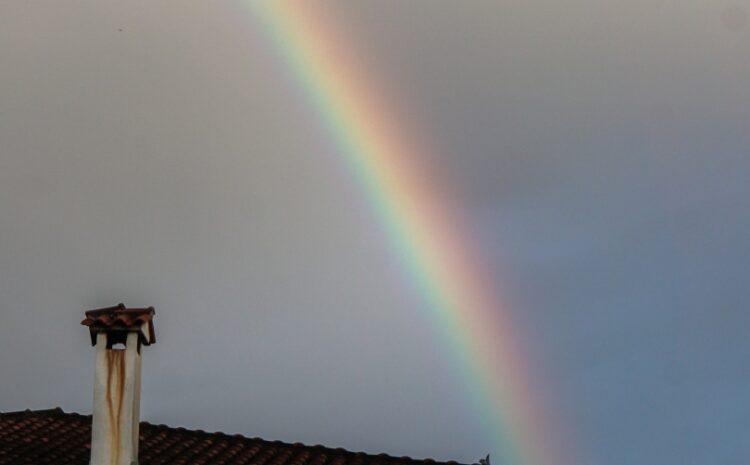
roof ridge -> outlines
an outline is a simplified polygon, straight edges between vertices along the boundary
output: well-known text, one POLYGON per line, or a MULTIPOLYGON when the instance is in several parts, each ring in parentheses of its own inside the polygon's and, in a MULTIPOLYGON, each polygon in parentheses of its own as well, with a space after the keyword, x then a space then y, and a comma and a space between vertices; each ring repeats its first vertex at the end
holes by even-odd
POLYGON ((273 444, 299 448, 316 449, 341 455, 354 456, 375 456, 384 459, 388 459, 435 464, 462 465, 455 460, 441 461, 431 458, 418 459, 408 456, 397 456, 385 453, 370 453, 362 451, 354 451, 339 447, 334 447, 318 444, 312 445, 296 441, 292 442, 264 439, 256 436, 251 437, 241 433, 228 433, 221 431, 208 431, 201 429, 190 429, 183 426, 171 426, 164 424, 156 424, 146 421, 141 421, 141 426, 152 427, 156 429, 164 429, 179 430, 184 433, 189 433, 201 436, 216 436, 231 439, 243 439, 250 440, 267 444, 273 444))
POLYGON ((41 414, 55 414, 57 415, 65 413, 60 406, 48 409, 44 409, 34 410, 28 409, 15 411, 1 412, 0 410, 0 415, 5 416, 25 416, 41 414))
MULTIPOLYGON (((220 431, 211 432, 200 429, 191 429, 180 426, 171 426, 164 424, 157 424, 146 421, 141 421, 141 433, 146 429, 178 431, 182 434, 188 434, 205 438, 216 438, 252 441, 264 445, 272 445, 283 446, 292 448, 313 449, 333 455, 352 457, 364 456, 375 457, 385 461, 415 463, 423 463, 431 465, 462 465, 453 460, 441 461, 430 458, 419 459, 407 456, 396 456, 384 453, 375 454, 362 451, 354 451, 339 447, 332 447, 319 444, 311 445, 300 442, 289 442, 277 440, 269 440, 258 437, 250 437, 240 433, 228 433, 220 431)), ((27 409, 22 411, 8 412, 0 412, 0 417, 6 417, 10 416, 17 417, 49 416, 47 415, 73 417, 91 419, 92 416, 73 412, 65 412, 60 406, 50 409, 33 410, 27 409)))

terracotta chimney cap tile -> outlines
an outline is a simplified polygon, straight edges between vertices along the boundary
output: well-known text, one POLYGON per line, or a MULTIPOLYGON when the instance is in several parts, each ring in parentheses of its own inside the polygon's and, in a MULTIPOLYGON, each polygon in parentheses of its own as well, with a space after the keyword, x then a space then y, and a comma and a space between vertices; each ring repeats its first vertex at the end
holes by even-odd
POLYGON ((144 345, 149 345, 155 342, 155 335, 153 322, 153 318, 155 311, 154 307, 140 308, 128 308, 122 303, 115 306, 89 310, 85 312, 85 318, 80 324, 89 327, 92 338, 92 344, 95 344, 95 333, 105 331, 109 329, 120 330, 140 330, 144 324, 148 324, 148 329, 147 334, 142 334, 141 340, 144 345))

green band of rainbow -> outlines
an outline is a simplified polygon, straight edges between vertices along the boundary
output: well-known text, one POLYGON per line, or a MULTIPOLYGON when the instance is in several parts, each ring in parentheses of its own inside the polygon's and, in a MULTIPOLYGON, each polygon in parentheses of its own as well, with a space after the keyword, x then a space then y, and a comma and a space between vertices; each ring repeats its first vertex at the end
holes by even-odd
POLYGON ((502 458, 499 463, 534 465, 549 465, 565 463, 558 436, 552 434, 551 419, 540 399, 532 394, 528 362, 523 356, 509 312, 479 262, 457 211, 438 198, 439 187, 425 174, 427 166, 423 161, 430 150, 422 144, 417 147, 401 130, 408 126, 377 92, 378 87, 346 47, 351 38, 338 36, 340 29, 318 4, 280 0, 264 1, 243 0, 243 4, 268 36, 321 121, 342 161, 360 184, 415 285, 427 302, 432 323, 449 348, 457 373, 482 424, 502 458))

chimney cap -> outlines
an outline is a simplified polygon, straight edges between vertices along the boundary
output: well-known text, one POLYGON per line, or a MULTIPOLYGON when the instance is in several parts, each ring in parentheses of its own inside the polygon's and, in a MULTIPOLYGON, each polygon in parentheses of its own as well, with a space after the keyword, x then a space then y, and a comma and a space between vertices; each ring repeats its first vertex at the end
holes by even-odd
POLYGON ((86 318, 80 324, 89 327, 92 341, 92 345, 96 345, 96 333, 100 332, 121 331, 138 331, 140 334, 140 340, 143 345, 150 345, 156 342, 154 329, 153 318, 155 311, 154 307, 140 308, 127 308, 122 302, 115 306, 85 311, 86 318), (143 327, 147 324, 147 328, 143 327))

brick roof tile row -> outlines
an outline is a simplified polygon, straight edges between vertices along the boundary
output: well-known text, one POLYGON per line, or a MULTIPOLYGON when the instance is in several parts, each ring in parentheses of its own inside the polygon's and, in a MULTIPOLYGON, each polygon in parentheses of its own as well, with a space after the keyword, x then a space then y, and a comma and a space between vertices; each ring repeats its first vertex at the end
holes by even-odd
MULTIPOLYGON (((418 460, 407 457, 395 457, 384 454, 375 455, 330 448, 319 445, 309 446, 298 443, 291 444, 241 436, 190 430, 141 422, 140 429, 139 464, 144 465, 460 465, 455 462, 437 462, 431 459, 418 460)), ((58 408, 47 410, 0 413, 0 465, 88 465, 90 457, 91 416, 65 412, 58 408)))

